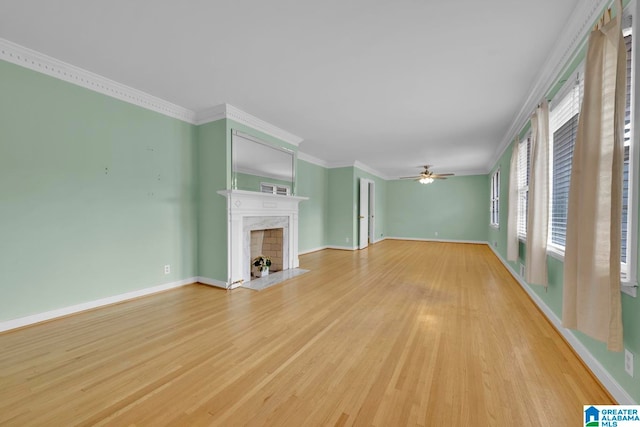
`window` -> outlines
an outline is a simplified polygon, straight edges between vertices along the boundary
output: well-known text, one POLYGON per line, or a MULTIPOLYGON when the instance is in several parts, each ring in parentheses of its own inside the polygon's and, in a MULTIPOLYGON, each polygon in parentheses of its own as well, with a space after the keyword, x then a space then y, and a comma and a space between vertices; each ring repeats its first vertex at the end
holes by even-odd
POLYGON ((531 153, 531 142, 530 135, 520 142, 518 149, 518 172, 517 181, 518 189, 517 230, 518 238, 522 240, 526 240, 527 224, 528 190, 531 153))
POLYGON ((498 227, 499 225, 499 213, 500 207, 499 203, 500 187, 500 168, 492 175, 491 182, 491 191, 490 222, 491 226, 498 227))
POLYGON ((290 194, 290 190, 288 186, 284 186, 275 184, 262 182, 260 185, 260 191, 264 193, 267 193, 281 195, 288 195, 290 194))
POLYGON ((561 99, 553 107, 550 112, 551 190, 551 210, 550 214, 551 222, 551 237, 550 246, 558 251, 563 251, 566 243, 566 227, 568 207, 569 188, 573 154, 577 131, 580 107, 582 99, 584 82, 580 71, 569 82, 568 93, 562 91, 556 98, 561 99))
MULTIPOLYGON (((556 95, 550 114, 551 200, 551 217, 549 248, 563 255, 566 243, 566 227, 570 178, 573 154, 583 93, 583 80, 581 70, 572 77, 568 85, 556 95)), ((631 163, 632 156, 633 124, 633 101, 632 97, 634 84, 632 59, 632 33, 630 16, 626 15, 623 21, 626 25, 624 32, 624 39, 627 52, 627 82, 624 137, 624 152, 621 239, 621 277, 623 281, 635 280, 635 272, 631 270, 630 262, 634 256, 631 240, 634 230, 632 204, 632 174, 634 169, 631 163)), ((519 237, 521 228, 519 223, 519 237)))
POLYGON ((624 129, 624 149, 623 182, 621 237, 621 276, 623 281, 636 280, 635 276, 635 272, 631 271, 630 261, 633 257, 634 252, 632 250, 633 245, 629 244, 631 233, 635 232, 632 222, 634 215, 630 215, 631 203, 631 183, 630 176, 632 172, 630 159, 632 158, 633 120, 633 103, 632 96, 634 88, 632 48, 633 42, 632 33, 631 16, 625 16, 626 20, 622 20, 626 25, 623 33, 627 54, 627 61, 626 66, 627 74, 626 97, 624 129))

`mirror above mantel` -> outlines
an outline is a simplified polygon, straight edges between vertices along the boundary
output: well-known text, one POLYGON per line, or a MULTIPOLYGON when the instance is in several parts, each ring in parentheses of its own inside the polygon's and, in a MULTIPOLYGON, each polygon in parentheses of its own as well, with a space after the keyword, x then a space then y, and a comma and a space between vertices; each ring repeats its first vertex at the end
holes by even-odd
POLYGON ((295 151, 269 143, 253 136, 236 130, 232 130, 231 140, 232 168, 232 189, 257 192, 268 192, 281 195, 295 195, 295 151))

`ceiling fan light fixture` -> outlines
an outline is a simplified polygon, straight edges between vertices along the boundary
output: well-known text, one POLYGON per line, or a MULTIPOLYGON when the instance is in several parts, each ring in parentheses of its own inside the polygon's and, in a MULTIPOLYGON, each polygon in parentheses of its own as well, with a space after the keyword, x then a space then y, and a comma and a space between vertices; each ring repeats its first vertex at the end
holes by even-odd
POLYGON ((433 178, 429 177, 424 177, 419 180, 419 182, 422 184, 429 184, 433 182, 434 180, 433 178))

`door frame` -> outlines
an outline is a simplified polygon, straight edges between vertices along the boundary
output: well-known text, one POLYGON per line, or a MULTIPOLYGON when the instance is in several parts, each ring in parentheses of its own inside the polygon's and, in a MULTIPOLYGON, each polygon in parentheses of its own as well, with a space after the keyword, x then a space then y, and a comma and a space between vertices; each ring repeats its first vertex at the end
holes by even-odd
POLYGON ((359 187, 358 217, 358 249, 363 249, 367 247, 369 243, 374 243, 375 227, 375 182, 372 180, 364 178, 360 178, 359 187), (367 215, 362 215, 364 205, 367 207, 367 215), (367 237, 362 237, 364 233, 367 237))

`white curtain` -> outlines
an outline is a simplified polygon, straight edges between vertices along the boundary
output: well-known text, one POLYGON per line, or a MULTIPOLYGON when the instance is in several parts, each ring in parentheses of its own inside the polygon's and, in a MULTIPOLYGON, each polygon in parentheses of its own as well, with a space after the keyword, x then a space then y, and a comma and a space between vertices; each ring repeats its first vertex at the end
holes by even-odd
POLYGON ((518 190, 518 151, 520 143, 517 138, 513 146, 510 164, 508 198, 507 238, 507 261, 517 261, 519 254, 519 243, 517 230, 518 226, 518 199, 519 195, 518 190))
POLYGON ((564 270, 563 303, 563 326, 579 330, 596 339, 606 343, 610 351, 621 351, 623 346, 620 286, 620 264, 623 144, 626 80, 626 52, 621 32, 620 19, 622 12, 621 1, 616 0, 617 18, 609 20, 607 14, 590 35, 585 68, 584 94, 574 152, 570 185, 564 270))
POLYGON ((547 263, 547 250, 549 203, 549 114, 548 102, 544 101, 536 110, 531 119, 532 134, 531 139, 531 154, 528 199, 527 220, 527 234, 525 262, 525 278, 528 283, 547 286, 548 282, 547 263))

